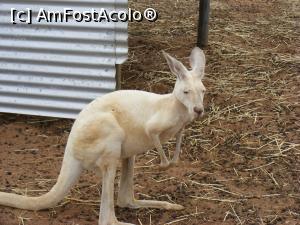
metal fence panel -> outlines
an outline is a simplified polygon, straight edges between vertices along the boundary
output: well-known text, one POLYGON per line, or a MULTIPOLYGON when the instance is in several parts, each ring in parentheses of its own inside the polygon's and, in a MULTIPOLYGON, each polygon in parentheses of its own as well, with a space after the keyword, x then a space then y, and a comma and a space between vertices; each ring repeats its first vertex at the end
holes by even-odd
POLYGON ((118 9, 127 10, 127 0, 117 0, 113 1, 105 0, 0 0, 0 112, 5 112, 67 118, 75 118, 80 110, 91 101, 97 97, 114 90, 116 85, 115 76, 116 70, 114 65, 123 63, 127 58, 128 45, 127 22, 77 22, 73 20, 66 22, 49 23, 33 21, 30 25, 22 23, 11 24, 11 8, 22 10, 28 8, 32 9, 33 15, 37 15, 39 9, 62 12, 66 8, 82 12, 94 9, 98 11, 105 7, 108 11, 118 9))

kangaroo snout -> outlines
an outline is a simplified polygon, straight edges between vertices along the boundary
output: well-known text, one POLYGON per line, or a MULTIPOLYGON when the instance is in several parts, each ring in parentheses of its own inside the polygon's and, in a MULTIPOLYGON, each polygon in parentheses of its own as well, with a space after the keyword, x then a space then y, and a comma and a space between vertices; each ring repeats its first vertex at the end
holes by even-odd
POLYGON ((203 108, 199 107, 194 107, 194 112, 200 115, 203 114, 203 110, 204 112, 203 108))

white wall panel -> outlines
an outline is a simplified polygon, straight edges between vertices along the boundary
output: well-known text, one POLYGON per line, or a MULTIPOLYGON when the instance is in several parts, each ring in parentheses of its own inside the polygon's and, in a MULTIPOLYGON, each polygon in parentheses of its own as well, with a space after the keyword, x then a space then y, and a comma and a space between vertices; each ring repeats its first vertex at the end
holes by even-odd
POLYGON ((61 23, 49 23, 43 22, 39 23, 33 19, 32 24, 17 23, 11 24, 11 7, 20 10, 28 8, 33 9, 33 18, 41 8, 52 11, 63 11, 65 7, 78 11, 88 11, 92 9, 99 10, 103 8, 110 10, 127 10, 127 0, 117 0, 113 1, 103 0, 0 0, 0 112, 6 112, 57 117, 74 118, 83 107, 95 98, 115 89, 115 65, 123 63, 127 58, 128 45, 127 22, 80 22, 72 21, 61 23))

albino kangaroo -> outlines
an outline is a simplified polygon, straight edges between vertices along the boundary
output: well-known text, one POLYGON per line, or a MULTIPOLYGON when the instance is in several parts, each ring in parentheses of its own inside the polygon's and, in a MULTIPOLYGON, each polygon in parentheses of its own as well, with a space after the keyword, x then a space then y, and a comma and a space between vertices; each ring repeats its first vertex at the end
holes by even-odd
POLYGON ((99 225, 133 225, 133 224, 118 222, 115 215, 114 204, 114 183, 118 162, 122 160, 122 172, 117 203, 121 207, 128 207, 133 208, 146 207, 159 208, 171 210, 182 210, 183 206, 162 201, 154 201, 138 200, 134 199, 133 180, 135 155, 156 147, 162 159, 161 165, 165 167, 169 165, 168 160, 164 153, 161 145, 172 137, 177 136, 177 145, 173 162, 177 162, 179 154, 182 130, 186 124, 203 115, 203 100, 205 88, 201 80, 204 76, 205 58, 203 51, 198 48, 194 48, 190 57, 191 71, 187 70, 182 63, 165 53, 164 54, 172 73, 178 77, 172 94, 161 95, 142 91, 128 90, 116 91, 96 99, 84 108, 76 120, 72 128, 67 144, 61 170, 57 182, 49 192, 39 197, 30 197, 9 193, 0 192, 0 204, 7 206, 30 210, 40 210, 55 206, 68 192, 72 186, 78 179, 83 169, 91 169, 102 172, 102 190, 99 225))

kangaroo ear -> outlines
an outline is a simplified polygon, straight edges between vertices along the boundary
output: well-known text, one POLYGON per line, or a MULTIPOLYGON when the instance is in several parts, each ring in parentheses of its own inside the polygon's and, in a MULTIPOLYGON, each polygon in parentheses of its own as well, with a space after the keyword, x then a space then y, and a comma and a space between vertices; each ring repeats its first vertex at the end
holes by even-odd
POLYGON ((188 70, 186 68, 182 63, 164 51, 162 51, 165 58, 166 59, 170 69, 173 74, 177 76, 178 79, 185 79, 185 78, 187 75, 188 70))
POLYGON ((205 55, 203 51, 200 48, 196 47, 192 50, 192 52, 190 56, 190 65, 194 73, 201 77, 201 80, 204 76, 204 72, 206 60, 205 59, 205 55))

